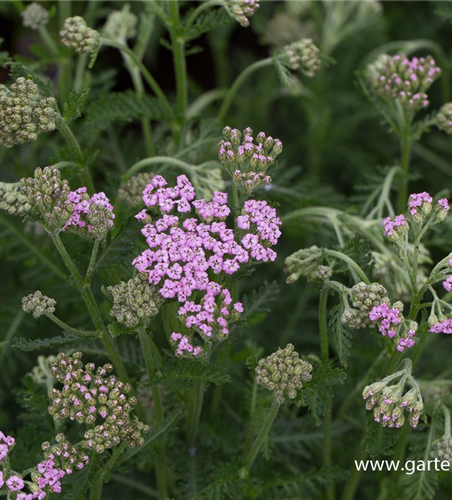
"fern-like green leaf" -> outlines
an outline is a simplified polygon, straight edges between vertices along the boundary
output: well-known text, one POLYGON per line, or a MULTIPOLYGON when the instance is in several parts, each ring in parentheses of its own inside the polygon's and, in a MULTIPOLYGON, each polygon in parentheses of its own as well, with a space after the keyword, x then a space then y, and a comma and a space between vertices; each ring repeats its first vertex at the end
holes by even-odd
POLYGON ((338 305, 334 306, 330 314, 330 320, 329 325, 332 331, 338 357, 341 364, 344 368, 347 368, 353 341, 353 334, 342 321, 342 316, 344 312, 344 305, 342 301, 338 305))
POLYGON ((253 291, 250 295, 246 295, 243 300, 244 306, 244 312, 241 319, 246 321, 249 324, 257 324, 264 320, 267 315, 267 313, 271 311, 271 304, 276 301, 276 299, 279 293, 279 288, 276 282, 266 283, 258 289, 253 291))
POLYGON ((23 338, 16 338, 13 340, 12 347, 24 351, 31 351, 54 347, 55 346, 70 344, 80 342, 81 338, 78 336, 65 332, 64 331, 62 336, 57 336, 49 338, 31 340, 23 338))
POLYGON ((401 431, 398 429, 385 428, 375 422, 370 418, 367 424, 364 438, 362 443, 365 450, 371 457, 375 457, 379 456, 392 454, 393 448, 399 437, 401 431))
POLYGON ((68 102, 64 103, 63 110, 63 114, 64 120, 68 123, 80 117, 81 113, 82 106, 84 102, 90 91, 90 89, 86 88, 79 93, 74 90, 71 91, 68 98, 68 102))

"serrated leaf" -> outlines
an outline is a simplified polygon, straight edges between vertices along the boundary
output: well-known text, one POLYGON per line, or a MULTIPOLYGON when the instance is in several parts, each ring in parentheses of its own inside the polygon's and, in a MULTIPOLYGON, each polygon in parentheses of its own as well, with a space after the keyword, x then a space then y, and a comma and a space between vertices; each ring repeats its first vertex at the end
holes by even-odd
POLYGON ((50 348, 58 345, 62 345, 74 343, 79 342, 87 339, 65 332, 64 332, 62 336, 57 336, 49 338, 31 340, 23 338, 15 338, 12 343, 12 347, 27 352, 41 349, 50 348))
POLYGON ((298 402, 308 406, 316 425, 320 425, 323 417, 328 409, 330 401, 333 395, 333 386, 338 385, 343 383, 346 377, 345 372, 339 368, 333 368, 331 362, 318 364, 314 367, 312 373, 312 379, 304 385, 300 392, 298 402))
POLYGON ((362 444, 365 450, 371 457, 375 457, 383 455, 388 455, 392 454, 394 445, 395 445, 399 437, 401 431, 399 429, 383 427, 372 420, 369 420, 366 427, 365 436, 362 444))
MULTIPOLYGON (((346 243, 345 246, 339 249, 343 253, 345 254, 357 263, 369 278, 373 275, 373 271, 375 264, 375 260, 372 253, 372 249, 368 240, 359 234, 355 234, 355 236, 346 243)), ((342 261, 335 263, 335 272, 349 272, 350 270, 349 266, 342 261)))
POLYGON ((256 324, 262 322, 271 310, 271 304, 276 301, 276 299, 279 293, 279 287, 276 282, 266 283, 258 289, 253 291, 250 295, 245 295, 244 300, 243 298, 244 310, 241 319, 246 321, 249 324, 256 324))
POLYGON ((127 334, 132 335, 136 333, 136 330, 131 329, 118 322, 114 321, 116 322, 109 323, 107 327, 110 333, 113 337, 118 337, 122 335, 127 334))
MULTIPOLYGON (((220 8, 221 9, 211 9, 201 14, 190 28, 185 30, 180 34, 188 41, 199 37, 205 33, 209 32, 222 26, 225 26, 232 23, 232 20, 224 9, 220 8)), ((188 12, 187 17, 190 17, 190 12, 188 12)))
POLYGON ((82 106, 84 102, 90 91, 90 89, 86 88, 79 93, 74 90, 71 91, 68 98, 68 102, 64 103, 63 110, 63 116, 64 120, 68 123, 80 117, 81 113, 82 106))
POLYGON ((156 375, 154 379, 143 383, 143 385, 152 385, 156 383, 161 384, 168 388, 172 387, 179 388, 182 386, 188 388, 195 387, 201 385, 207 386, 213 384, 218 385, 230 382, 230 378, 225 368, 212 364, 207 365, 198 360, 183 359, 165 358, 161 368, 160 373, 156 375))
POLYGON ((353 334, 342 321, 342 316, 344 312, 344 305, 341 299, 340 304, 334 306, 331 311, 329 325, 332 331, 338 357, 341 364, 344 368, 347 368, 353 342, 353 334))
POLYGON ((63 482, 63 491, 62 500, 78 500, 90 487, 97 474, 101 468, 105 457, 94 452, 91 452, 88 465, 83 470, 73 474, 66 476, 63 482))

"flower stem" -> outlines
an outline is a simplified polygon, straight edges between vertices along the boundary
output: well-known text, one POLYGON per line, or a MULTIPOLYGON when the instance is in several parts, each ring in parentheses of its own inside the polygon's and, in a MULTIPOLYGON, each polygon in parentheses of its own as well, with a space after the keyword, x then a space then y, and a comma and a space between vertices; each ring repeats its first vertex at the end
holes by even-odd
POLYGON ((188 412, 187 435, 188 443, 190 447, 194 447, 196 443, 198 433, 200 417, 201 415, 204 397, 205 388, 202 383, 193 390, 188 412))
POLYGON ((74 90, 79 93, 80 93, 82 89, 84 76, 86 67, 88 60, 88 54, 81 54, 78 58, 74 83, 74 90))
POLYGON ((441 406, 441 407, 443 411, 445 420, 445 435, 449 437, 451 437, 451 415, 449 409, 444 405, 441 406))
POLYGON ((245 468, 250 471, 253 464, 258 454, 261 449, 264 442, 267 437, 276 417, 279 410, 280 406, 276 398, 273 398, 272 404, 267 413, 265 417, 264 421, 258 434, 251 448, 247 453, 244 459, 245 468))
MULTIPOLYGON (((328 288, 323 288, 320 293, 319 306, 319 326, 321 350, 321 358, 324 363, 328 363, 329 359, 328 321, 327 318, 327 306, 329 290, 328 288)), ((324 419, 323 438, 323 466, 329 469, 332 465, 332 449, 331 436, 332 414, 332 402, 330 399, 328 410, 325 415, 324 419)), ((329 484, 327 487, 327 496, 328 500, 334 500, 335 496, 335 492, 333 484, 329 484)))
POLYGON ((400 159, 403 175, 402 180, 402 184, 399 192, 398 205, 398 209, 399 213, 404 213, 407 201, 408 193, 409 171, 410 158, 411 146, 411 131, 409 123, 405 123, 402 132, 400 139, 401 161, 400 159))
POLYGON ((48 49, 50 54, 54 56, 60 55, 59 54, 59 50, 56 44, 49 33, 46 26, 39 26, 38 29, 39 34, 44 44, 47 48, 48 49))
POLYGON ((217 5, 221 5, 222 4, 221 0, 209 0, 201 3, 191 14, 187 21, 185 27, 187 31, 190 27, 191 27, 202 12, 207 9, 217 5))
POLYGON ((357 273, 360 278, 368 285, 370 285, 370 280, 362 269, 355 261, 345 254, 339 251, 333 250, 326 250, 325 253, 332 256, 342 260, 353 270, 357 273))
POLYGON ((249 76, 259 69, 270 66, 274 63, 272 58, 267 58, 257 62, 247 67, 237 78, 229 90, 225 97, 219 112, 218 119, 219 124, 223 124, 230 107, 236 95, 240 88, 249 76))
POLYGON ((86 278, 84 279, 90 279, 94 271, 97 259, 99 249, 100 245, 100 241, 99 239, 95 239, 90 260, 86 274, 86 278))
POLYGON ((88 338, 94 338, 100 334, 96 331, 89 331, 77 329, 72 327, 61 320, 55 316, 51 313, 47 313, 46 316, 65 331, 81 337, 88 338))
POLYGON ((184 171, 189 172, 195 167, 181 160, 175 158, 163 156, 156 156, 154 157, 146 158, 136 163, 131 167, 126 172, 123 177, 123 182, 129 179, 140 171, 144 168, 151 165, 158 164, 163 164, 167 163, 183 170, 184 171))

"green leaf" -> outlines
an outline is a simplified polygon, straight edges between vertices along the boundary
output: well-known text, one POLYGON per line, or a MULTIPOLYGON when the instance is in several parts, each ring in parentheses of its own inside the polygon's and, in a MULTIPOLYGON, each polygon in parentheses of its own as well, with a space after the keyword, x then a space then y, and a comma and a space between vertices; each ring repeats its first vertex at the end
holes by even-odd
POLYGON ((279 293, 279 287, 276 282, 266 283, 258 289, 253 291, 250 295, 245 295, 243 300, 244 308, 244 312, 241 317, 241 320, 245 320, 249 324, 256 324, 262 322, 266 317, 268 312, 270 312, 272 303, 275 302, 279 293))
POLYGON ((91 452, 89 458, 89 464, 81 471, 79 471, 64 478, 62 487, 64 494, 63 492, 62 500, 78 500, 83 497, 83 494, 89 489, 97 474, 101 468, 105 459, 104 455, 101 455, 91 452))
MULTIPOLYGON (((218 27, 225 26, 234 22, 223 8, 218 9, 212 9, 205 12, 200 15, 189 29, 182 32, 181 35, 188 41, 195 39, 206 33, 218 28, 218 27)), ((188 12, 186 17, 190 17, 190 12, 188 12)))
POLYGON ((353 334, 342 321, 342 317, 345 308, 341 299, 341 303, 333 307, 331 311, 329 325, 332 331, 338 357, 341 364, 344 368, 347 368, 352 346, 353 338, 353 334))
POLYGON ((12 347, 24 351, 31 351, 48 348, 51 348, 58 345, 62 345, 74 343, 79 342, 86 339, 63 331, 63 336, 57 336, 49 338, 31 340, 23 338, 16 338, 13 340, 12 347))
POLYGON ((364 440, 362 444, 365 450, 371 457, 375 457, 383 455, 391 455, 393 451, 393 448, 399 438, 400 430, 398 429, 383 427, 371 419, 367 423, 364 440))
POLYGON ((274 66, 276 70, 278 77, 280 81, 283 86, 289 87, 293 85, 293 81, 292 79, 290 70, 276 57, 274 57, 273 60, 274 66))
MULTIPOLYGON (((369 278, 373 275, 373 271, 375 264, 375 260, 372 253, 372 249, 369 240, 358 234, 354 234, 356 235, 346 243, 344 247, 338 249, 357 263, 369 278)), ((349 266, 341 260, 335 266, 335 272, 349 272, 350 270, 349 266)))
MULTIPOLYGON (((423 466, 426 470, 417 470, 412 474, 406 474, 402 482, 404 493, 404 500, 432 500, 435 496, 438 485, 438 473, 432 468, 428 471, 428 466, 426 462, 423 462, 423 466)), ((420 466, 420 463, 416 463, 416 468, 420 466)))
POLYGON ((230 378, 225 368, 213 364, 205 365, 200 361, 188 359, 183 359, 165 358, 160 371, 153 380, 144 382, 143 385, 150 385, 157 383, 164 385, 167 388, 179 388, 183 387, 188 388, 195 387, 201 385, 207 386, 210 384, 218 385, 230 382, 230 378))
POLYGON ((68 102, 64 103, 63 110, 63 116, 64 120, 68 123, 80 117, 81 113, 82 106, 84 102, 90 91, 90 89, 86 88, 79 93, 74 90, 71 91, 68 98, 68 102))
POLYGON ((303 405, 307 405, 311 413, 316 425, 320 425, 323 417, 328 409, 330 401, 333 395, 333 386, 343 383, 346 377, 346 373, 341 369, 332 367, 332 362, 328 362, 315 365, 312 374, 312 379, 304 385, 300 392, 298 403, 303 405))
POLYGON ((113 337, 118 337, 122 335, 127 334, 132 335, 136 333, 136 330, 128 328, 122 324, 118 322, 114 322, 110 323, 107 327, 110 333, 113 337))

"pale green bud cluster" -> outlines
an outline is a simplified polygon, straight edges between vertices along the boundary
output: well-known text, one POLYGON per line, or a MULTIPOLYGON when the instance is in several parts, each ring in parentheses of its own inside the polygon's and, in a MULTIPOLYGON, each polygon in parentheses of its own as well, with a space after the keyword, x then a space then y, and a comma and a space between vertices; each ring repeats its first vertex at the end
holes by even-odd
POLYGON ((412 382, 412 388, 405 392, 405 376, 403 371, 399 374, 403 377, 398 384, 392 385, 388 385, 391 380, 394 380, 394 376, 387 377, 381 381, 372 384, 364 388, 363 397, 366 401, 366 409, 373 412, 375 422, 380 423, 383 427, 400 428, 404 423, 406 419, 405 410, 408 414, 408 419, 411 426, 416 427, 424 407, 421 395, 417 386, 411 376, 407 376, 412 382))
POLYGON ((54 313, 55 309, 56 301, 44 295, 39 291, 35 292, 22 298, 22 307, 25 312, 32 314, 35 319, 39 318, 42 315, 46 315, 54 313))
POLYGON ((56 102, 53 97, 41 98, 38 86, 30 79, 20 77, 8 88, 4 85, 0 85, 0 144, 8 148, 28 142, 35 141, 41 132, 48 132, 55 129, 58 115, 55 108, 56 102))
POLYGON ((322 254, 322 250, 316 246, 312 246, 312 247, 301 249, 286 258, 285 263, 285 268, 284 272, 289 275, 285 281, 289 284, 294 283, 302 276, 306 277, 309 280, 316 278, 318 269, 321 264, 323 255, 322 254))
POLYGON ((303 74, 309 77, 314 77, 319 70, 321 66, 320 51, 311 39, 305 38, 286 46, 279 51, 275 57, 290 70, 301 70, 303 74))
POLYGON ((61 38, 62 43, 67 46, 74 49, 77 53, 91 53, 97 50, 100 43, 100 36, 98 32, 88 27, 84 19, 78 15, 65 20, 62 28, 59 34, 61 38))
POLYGON ((49 15, 47 10, 36 2, 33 2, 27 6, 21 13, 23 20, 23 26, 30 28, 34 30, 41 28, 47 24, 49 20, 49 15))
POLYGON ((333 273, 332 274, 332 270, 329 266, 321 265, 317 268, 316 276, 317 278, 322 280, 324 281, 328 281, 331 277, 333 273))
POLYGON ((136 398, 128 396, 131 386, 120 381, 111 373, 113 366, 109 364, 96 368, 93 363, 88 363, 84 367, 81 361, 82 353, 78 352, 68 357, 61 352, 52 364, 52 372, 55 377, 63 386, 62 390, 52 389, 48 395, 52 402, 48 410, 55 420, 62 420, 66 418, 91 426, 84 434, 85 441, 81 443, 83 447, 93 450, 98 453, 117 445, 124 441, 131 447, 143 445, 144 440, 143 435, 150 431, 149 427, 140 422, 132 411, 137 402, 136 398))
POLYGON ((150 184, 155 174, 148 172, 145 173, 140 173, 130 178, 128 181, 121 185, 118 191, 118 196, 120 200, 125 202, 129 205, 133 207, 144 206, 142 195, 143 197, 143 192, 147 184, 150 184))
POLYGON ((432 446, 432 450, 431 454, 434 458, 438 458, 441 461, 446 461, 450 463, 452 462, 452 437, 447 435, 443 435, 440 439, 435 441, 432 446))
MULTIPOLYGON (((63 433, 61 433, 55 436, 56 444, 52 445, 48 442, 42 443, 42 449, 46 460, 52 459, 59 462, 61 468, 66 471, 75 469, 80 470, 89 462, 89 458, 86 452, 78 449, 77 445, 73 445, 68 441, 63 433)), ((41 475, 36 472, 31 476, 35 483, 41 475)))
POLYGON ((378 283, 373 283, 368 285, 363 282, 361 282, 351 287, 351 295, 353 308, 347 308, 344 312, 342 318, 342 322, 352 329, 360 329, 369 326, 374 326, 369 318, 369 314, 373 308, 385 302, 389 304, 389 299, 387 290, 381 285, 378 283))
POLYGON ((21 179, 21 192, 27 199, 32 208, 32 215, 44 225, 50 231, 60 230, 66 224, 73 212, 73 208, 71 204, 65 203, 71 190, 66 180, 61 179, 61 172, 48 166, 43 169, 39 168, 35 170, 33 177, 21 179))
POLYGON ((8 214, 23 217, 28 214, 31 209, 31 206, 26 196, 21 193, 19 183, 6 183, 0 182, 0 209, 6 211, 8 214))
POLYGON ((130 328, 136 327, 142 323, 146 323, 148 319, 158 314, 160 306, 163 300, 156 288, 151 285, 144 274, 138 274, 133 278, 126 282, 121 282, 117 285, 108 287, 107 290, 112 296, 113 304, 110 314, 119 322, 130 328))
POLYGON ((442 130, 446 133, 450 135, 452 134, 452 103, 447 103, 441 107, 435 119, 435 123, 438 128, 442 130))
POLYGON ((256 382, 274 393, 274 396, 279 404, 289 402, 297 397, 297 391, 303 387, 303 384, 311 379, 312 366, 309 362, 299 359, 299 355, 294 349, 293 344, 288 344, 285 349, 280 349, 266 358, 260 360, 256 369, 256 382))
POLYGON ((132 38, 136 36, 137 16, 131 12, 126 6, 122 11, 114 11, 109 14, 103 29, 103 35, 108 38, 124 43, 128 39, 132 38))

